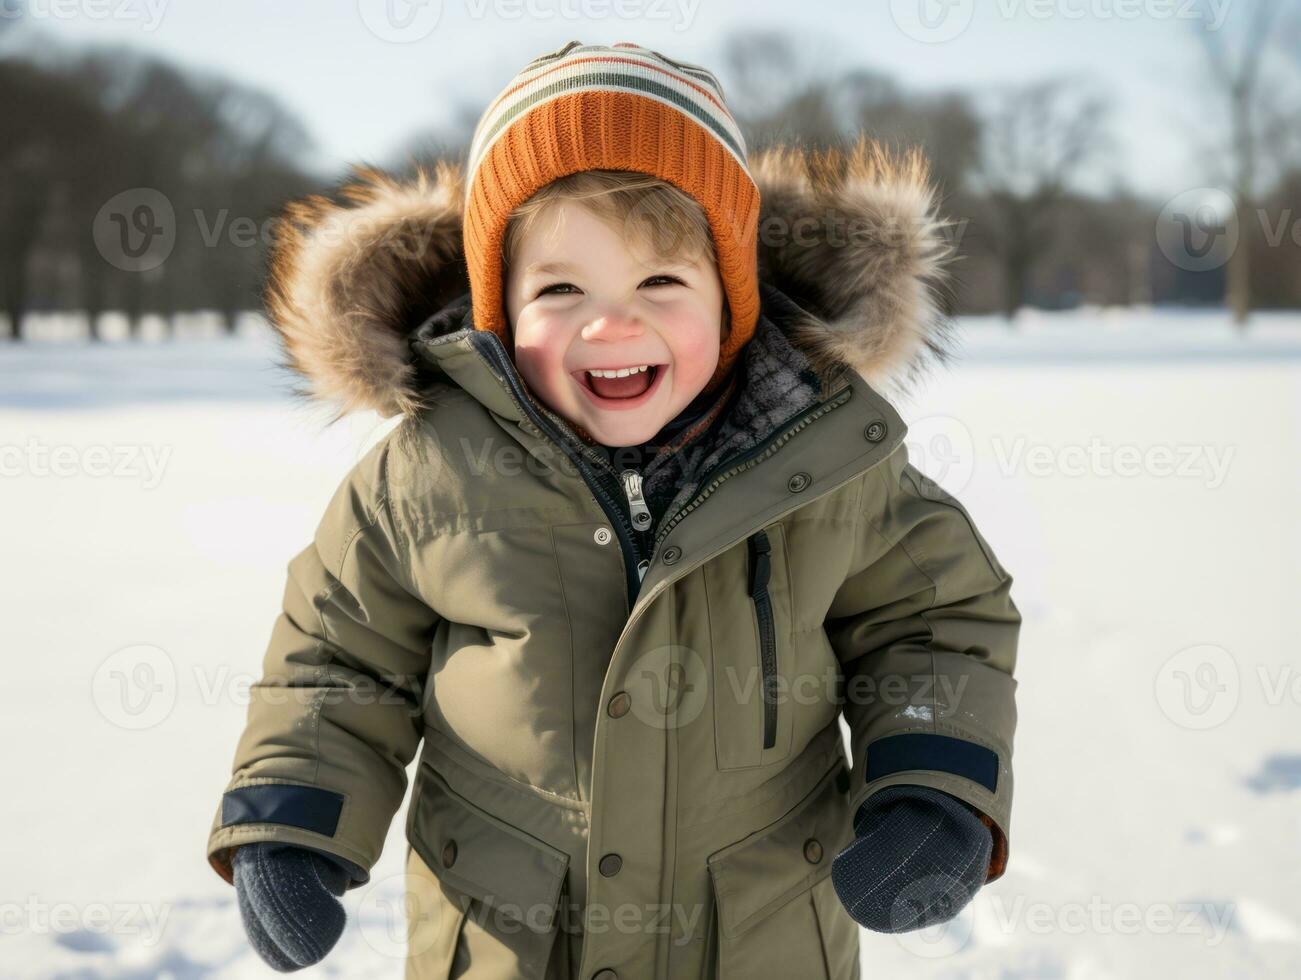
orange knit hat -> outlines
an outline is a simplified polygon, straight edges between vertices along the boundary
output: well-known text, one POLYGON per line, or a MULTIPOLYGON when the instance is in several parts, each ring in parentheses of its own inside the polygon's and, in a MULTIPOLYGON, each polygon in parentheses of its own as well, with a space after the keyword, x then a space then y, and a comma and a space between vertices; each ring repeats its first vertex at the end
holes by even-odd
POLYGON ((720 276, 731 313, 731 331, 721 344, 719 363, 705 390, 715 389, 726 377, 739 350, 751 338, 758 317, 757 236, 760 195, 747 167, 745 140, 724 102, 722 87, 711 72, 626 42, 608 46, 572 42, 529 63, 488 107, 478 123, 469 152, 463 235, 475 328, 495 331, 508 345, 510 340, 504 307, 501 254, 509 214, 549 182, 582 170, 605 169, 645 172, 676 185, 701 204, 711 228, 720 276))

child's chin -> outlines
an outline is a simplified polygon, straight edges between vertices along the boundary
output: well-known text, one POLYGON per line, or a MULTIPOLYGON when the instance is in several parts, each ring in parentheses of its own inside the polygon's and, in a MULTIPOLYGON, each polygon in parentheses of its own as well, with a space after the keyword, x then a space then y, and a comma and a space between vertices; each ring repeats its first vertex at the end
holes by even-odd
POLYGON ((619 447, 638 445, 652 437, 663 424, 656 424, 652 419, 632 420, 616 420, 612 423, 605 419, 592 421, 584 426, 591 435, 602 445, 619 447))

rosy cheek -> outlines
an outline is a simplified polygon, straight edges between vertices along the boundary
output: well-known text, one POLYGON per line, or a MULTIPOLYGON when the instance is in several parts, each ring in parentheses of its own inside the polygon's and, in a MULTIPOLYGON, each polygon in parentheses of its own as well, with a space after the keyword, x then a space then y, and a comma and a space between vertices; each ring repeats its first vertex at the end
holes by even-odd
POLYGON ((516 343, 515 360, 517 368, 526 381, 532 386, 536 387, 545 379, 546 373, 544 356, 540 349, 530 346, 520 346, 516 343))
POLYGON ((563 351, 549 339, 537 338, 536 345, 516 348, 516 364, 525 380, 537 391, 551 394, 560 392, 564 389, 565 378, 563 368, 563 351))
POLYGON ((691 329, 682 331, 678 334, 671 347, 676 369, 680 377, 710 376, 717 361, 719 346, 719 340, 697 324, 693 324, 691 329))

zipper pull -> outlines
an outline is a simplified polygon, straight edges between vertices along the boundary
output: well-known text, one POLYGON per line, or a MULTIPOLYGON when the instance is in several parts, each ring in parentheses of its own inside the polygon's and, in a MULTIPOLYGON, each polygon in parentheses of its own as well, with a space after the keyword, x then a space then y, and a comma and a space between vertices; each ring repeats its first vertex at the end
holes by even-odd
POLYGON ((641 475, 634 469, 624 469, 620 474, 626 497, 629 503, 632 522, 635 529, 639 531, 645 531, 649 528, 651 521, 651 513, 642 494, 642 482, 641 475))

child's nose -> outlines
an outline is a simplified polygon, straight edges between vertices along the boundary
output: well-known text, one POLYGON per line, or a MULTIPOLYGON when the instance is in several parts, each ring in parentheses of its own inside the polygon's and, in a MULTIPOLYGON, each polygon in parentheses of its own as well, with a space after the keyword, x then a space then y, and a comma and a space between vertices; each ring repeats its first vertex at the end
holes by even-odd
POLYGON ((583 330, 583 337, 587 340, 612 341, 640 335, 644 328, 638 318, 621 310, 608 310, 587 325, 583 330))

